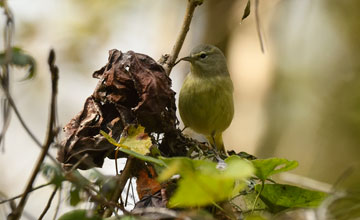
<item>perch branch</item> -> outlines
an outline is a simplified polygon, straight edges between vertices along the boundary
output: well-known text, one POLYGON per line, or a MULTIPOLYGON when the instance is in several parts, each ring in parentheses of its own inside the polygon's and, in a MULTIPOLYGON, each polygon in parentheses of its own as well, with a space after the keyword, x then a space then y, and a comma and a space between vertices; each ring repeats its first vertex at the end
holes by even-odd
POLYGON ((188 0, 187 6, 186 10, 185 15, 181 29, 174 46, 169 57, 167 59, 163 65, 164 68, 167 75, 170 75, 170 73, 178 56, 190 27, 190 24, 193 17, 193 14, 195 10, 195 8, 203 3, 203 0, 188 0))
POLYGON ((51 50, 49 56, 48 62, 50 69, 51 74, 52 90, 50 108, 50 114, 48 124, 48 129, 46 139, 43 146, 37 162, 29 180, 26 187, 22 197, 17 207, 8 217, 9 220, 18 220, 21 216, 23 211, 29 194, 32 188, 33 183, 35 180, 43 162, 47 154, 51 144, 54 140, 55 134, 54 130, 56 118, 56 104, 57 88, 59 75, 58 74, 58 69, 55 63, 55 54, 54 50, 51 50))

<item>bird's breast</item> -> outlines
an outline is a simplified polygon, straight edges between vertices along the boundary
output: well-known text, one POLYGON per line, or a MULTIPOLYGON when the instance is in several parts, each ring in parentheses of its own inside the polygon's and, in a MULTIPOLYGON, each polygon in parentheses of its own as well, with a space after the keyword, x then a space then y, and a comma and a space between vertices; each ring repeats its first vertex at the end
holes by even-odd
POLYGON ((180 115, 185 125, 202 134, 208 135, 215 131, 224 131, 230 124, 234 113, 233 96, 233 87, 232 82, 229 76, 203 77, 199 77, 189 74, 184 81, 179 97, 179 107, 180 115))

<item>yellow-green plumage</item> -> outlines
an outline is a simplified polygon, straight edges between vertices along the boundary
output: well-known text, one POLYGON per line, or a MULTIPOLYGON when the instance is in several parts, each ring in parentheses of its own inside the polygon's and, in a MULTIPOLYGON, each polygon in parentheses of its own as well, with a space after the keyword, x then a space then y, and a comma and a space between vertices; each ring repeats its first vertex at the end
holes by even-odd
POLYGON ((210 45, 201 45, 193 49, 190 56, 181 59, 191 62, 191 71, 187 76, 180 91, 179 100, 179 107, 180 115, 185 126, 190 128, 197 132, 206 136, 211 144, 216 146, 219 150, 224 151, 224 146, 222 138, 222 133, 230 124, 232 120, 234 112, 233 95, 233 85, 227 69, 226 60, 224 56, 220 50, 214 46, 210 45))

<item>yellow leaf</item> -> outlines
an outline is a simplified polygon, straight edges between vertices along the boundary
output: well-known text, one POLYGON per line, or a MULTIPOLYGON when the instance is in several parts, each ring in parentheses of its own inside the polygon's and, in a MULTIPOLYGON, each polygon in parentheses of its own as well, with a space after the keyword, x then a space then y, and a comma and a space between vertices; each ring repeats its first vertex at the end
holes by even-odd
POLYGON ((123 148, 131 150, 142 155, 146 155, 151 151, 149 150, 152 145, 151 139, 145 131, 145 128, 139 125, 138 126, 132 125, 130 125, 126 131, 127 135, 122 136, 118 144, 116 141, 103 131, 99 132, 112 144, 118 148, 123 148))

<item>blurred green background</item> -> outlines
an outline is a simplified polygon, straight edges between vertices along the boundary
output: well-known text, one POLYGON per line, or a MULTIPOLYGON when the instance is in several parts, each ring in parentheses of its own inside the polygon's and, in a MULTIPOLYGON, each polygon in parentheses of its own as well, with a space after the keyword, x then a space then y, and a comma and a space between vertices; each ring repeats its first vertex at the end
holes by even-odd
MULTIPOLYGON (((359 161, 360 151, 360 2, 355 0, 284 0, 260 1, 259 13, 265 44, 265 53, 261 53, 256 27, 253 4, 249 18, 241 22, 246 0, 205 0, 203 5, 196 9, 191 27, 180 56, 185 56, 196 44, 209 43, 219 46, 226 54, 235 89, 235 117, 230 127, 224 134, 225 144, 228 148, 247 152, 262 158, 275 156, 299 161, 300 165, 293 173, 331 184, 338 180, 344 171, 359 161)), ((49 49, 54 48, 57 54, 57 63, 60 69, 59 96, 59 122, 64 126, 82 107, 84 100, 92 93, 97 81, 91 78, 92 73, 106 63, 109 50, 115 48, 124 51, 131 50, 149 55, 156 60, 163 54, 170 52, 180 28, 187 0, 106 0, 61 0, 13 0, 8 2, 15 18, 15 29, 14 44, 21 47, 35 58, 38 64, 37 77, 31 81, 19 82, 25 73, 18 69, 12 69, 12 93, 21 111, 34 133, 42 140, 45 134, 50 86, 49 74, 46 62, 49 49)), ((14 116, 6 138, 5 153, 0 154, 0 190, 11 196, 19 194, 23 188, 39 150, 22 130, 14 116)), ((37 193, 40 197, 31 196, 29 205, 25 208, 31 212, 40 213, 47 199, 50 189, 37 193), (36 203, 41 198, 43 205, 36 203)), ((178 93, 189 66, 181 63, 172 71, 173 89, 178 93)), ((307 185, 306 179, 297 179, 292 176, 282 176, 285 181, 307 185)), ((4 29, 5 18, 2 14, 0 29, 4 29)), ((108 168, 112 171, 113 163, 109 162, 108 168)), ((322 188, 310 184, 309 187, 322 188)), ((45 180, 39 179, 39 184, 45 180)))

